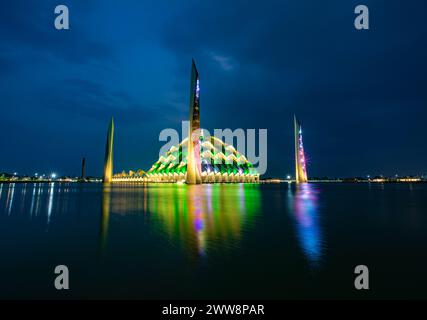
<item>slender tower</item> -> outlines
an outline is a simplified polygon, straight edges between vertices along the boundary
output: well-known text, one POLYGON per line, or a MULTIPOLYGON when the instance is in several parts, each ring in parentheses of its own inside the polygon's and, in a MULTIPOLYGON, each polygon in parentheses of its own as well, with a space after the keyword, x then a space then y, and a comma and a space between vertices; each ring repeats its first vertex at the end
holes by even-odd
POLYGON ((295 179, 296 183, 304 183, 308 182, 307 172, 306 167, 306 161, 303 144, 302 132, 302 128, 295 115, 294 116, 294 123, 295 145, 295 168, 296 172, 295 175, 295 179))
POLYGON ((190 113, 189 117, 190 123, 189 127, 188 142, 187 168, 186 183, 189 184, 202 184, 201 173, 200 146, 200 140, 198 135, 200 130, 200 112, 199 95, 200 91, 199 82, 199 76, 194 60, 192 60, 191 78, 190 93, 190 113))
POLYGON ((85 179, 86 173, 86 160, 84 156, 82 159, 82 166, 81 179, 85 179))
POLYGON ((110 123, 108 130, 105 155, 104 168, 103 182, 105 183, 109 183, 112 181, 113 169, 113 151, 114 129, 114 122, 112 117, 110 123))

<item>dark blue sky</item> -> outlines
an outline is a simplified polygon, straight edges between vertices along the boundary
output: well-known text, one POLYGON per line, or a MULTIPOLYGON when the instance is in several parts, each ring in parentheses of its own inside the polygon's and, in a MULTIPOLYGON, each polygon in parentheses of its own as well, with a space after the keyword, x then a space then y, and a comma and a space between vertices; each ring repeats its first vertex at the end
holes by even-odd
POLYGON ((113 115, 116 123, 115 150, 115 171, 149 167, 156 160, 162 143, 158 141, 159 132, 166 127, 180 128, 180 121, 188 118, 189 76, 192 56, 196 59, 201 79, 201 121, 204 128, 268 128, 268 176, 282 176, 293 172, 293 139, 292 116, 295 112, 303 124, 306 151, 310 162, 308 169, 311 176, 345 176, 373 174, 414 174, 427 172, 426 124, 427 110, 427 1, 321 1, 317 0, 245 1, 30 1, 16 0, 0 2, 0 115, 1 123, 0 152, 0 172, 78 174, 82 155, 87 158, 88 174, 101 175, 108 121, 113 115), (370 10, 370 31, 355 31, 353 24, 356 4, 367 4, 370 10), (54 28, 54 7, 64 3, 70 8, 70 30, 60 32, 54 28))

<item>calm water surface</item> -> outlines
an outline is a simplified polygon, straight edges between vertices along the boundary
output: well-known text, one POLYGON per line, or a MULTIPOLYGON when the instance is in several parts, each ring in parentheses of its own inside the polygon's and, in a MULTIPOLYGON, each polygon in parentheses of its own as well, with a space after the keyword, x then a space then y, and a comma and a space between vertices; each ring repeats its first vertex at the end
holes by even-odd
POLYGON ((0 184, 0 298, 141 298, 145 299, 196 298, 427 298, 427 184, 361 184, 257 185, 124 185, 104 186, 100 184, 0 184), (354 289, 354 266, 366 264, 370 271, 370 290, 361 292, 354 289), (56 291, 53 286, 55 265, 66 264, 70 271, 70 290, 56 291))

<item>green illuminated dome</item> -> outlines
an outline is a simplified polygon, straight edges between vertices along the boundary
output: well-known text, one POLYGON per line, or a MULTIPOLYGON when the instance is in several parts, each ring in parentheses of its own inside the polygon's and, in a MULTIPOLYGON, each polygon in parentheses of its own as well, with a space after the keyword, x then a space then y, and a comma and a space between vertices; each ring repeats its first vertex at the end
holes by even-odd
MULTIPOLYGON (((200 147, 200 163, 202 178, 203 182, 256 182, 259 178, 259 174, 250 162, 232 146, 227 144, 215 137, 210 137, 206 138, 201 136, 199 141, 200 147)), ((176 182, 185 180, 185 175, 187 171, 187 147, 188 140, 186 138, 178 145, 172 147, 163 155, 153 165, 146 174, 149 180, 155 182, 176 182)))

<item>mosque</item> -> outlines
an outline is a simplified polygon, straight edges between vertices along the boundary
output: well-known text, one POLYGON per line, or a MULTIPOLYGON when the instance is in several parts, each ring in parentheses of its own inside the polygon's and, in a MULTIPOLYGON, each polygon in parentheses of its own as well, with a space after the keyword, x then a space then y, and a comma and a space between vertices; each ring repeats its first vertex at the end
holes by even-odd
POLYGON ((148 171, 139 170, 113 174, 113 156, 114 122, 112 118, 108 129, 103 178, 104 183, 132 182, 175 183, 200 184, 205 183, 258 183, 260 175, 249 160, 231 145, 228 145, 221 140, 213 136, 205 137, 200 127, 200 87, 199 74, 193 59, 191 70, 189 126, 188 136, 181 143, 172 147, 154 163, 148 171))

